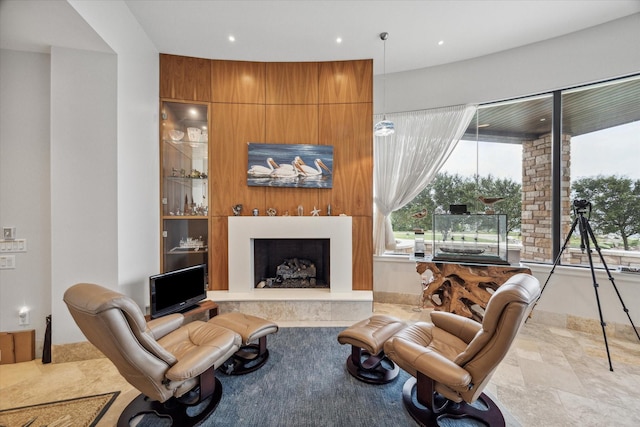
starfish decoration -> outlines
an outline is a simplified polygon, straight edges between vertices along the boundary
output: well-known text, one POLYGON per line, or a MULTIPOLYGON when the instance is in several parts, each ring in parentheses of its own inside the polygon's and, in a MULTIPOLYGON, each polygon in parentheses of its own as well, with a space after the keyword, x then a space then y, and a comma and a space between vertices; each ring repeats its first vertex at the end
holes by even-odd
POLYGON ((320 210, 318 209, 314 206, 314 208, 311 212, 311 216, 319 216, 320 210))

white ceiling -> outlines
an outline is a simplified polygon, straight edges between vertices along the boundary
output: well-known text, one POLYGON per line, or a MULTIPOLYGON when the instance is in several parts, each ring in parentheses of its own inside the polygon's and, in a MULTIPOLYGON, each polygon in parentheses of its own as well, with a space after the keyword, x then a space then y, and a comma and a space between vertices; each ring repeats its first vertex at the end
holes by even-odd
MULTIPOLYGON (((559 36, 640 12, 640 0, 555 0, 377 1, 325 1, 319 0, 293 1, 228 1, 124 0, 159 52, 205 58, 260 61, 318 61, 374 58, 376 75, 383 72, 383 44, 378 35, 385 30, 390 35, 386 44, 386 72, 395 72, 454 62, 505 50, 559 36), (236 42, 228 42, 229 35, 235 36, 236 42), (337 36, 343 39, 341 44, 336 43, 337 36)), ((0 0, 0 47, 18 50, 46 51, 52 45, 85 49, 92 44, 99 50, 104 50, 106 45, 64 0, 0 0)))

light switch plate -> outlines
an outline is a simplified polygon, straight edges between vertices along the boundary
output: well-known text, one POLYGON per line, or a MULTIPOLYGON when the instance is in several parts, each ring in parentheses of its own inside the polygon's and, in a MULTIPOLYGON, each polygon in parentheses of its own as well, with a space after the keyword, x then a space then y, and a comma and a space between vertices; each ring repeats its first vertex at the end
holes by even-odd
POLYGON ((27 243, 26 239, 22 239, 8 240, 4 239, 0 241, 0 253, 24 252, 28 251, 27 250, 27 243))
POLYGON ((3 239, 8 240, 14 240, 16 236, 16 228, 14 227, 3 227, 3 239))

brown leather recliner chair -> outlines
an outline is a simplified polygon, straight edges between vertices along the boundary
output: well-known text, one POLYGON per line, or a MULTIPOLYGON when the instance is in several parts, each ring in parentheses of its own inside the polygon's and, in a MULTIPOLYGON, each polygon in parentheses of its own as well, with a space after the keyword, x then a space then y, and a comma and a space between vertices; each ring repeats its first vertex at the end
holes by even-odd
POLYGON ((488 302, 482 323, 450 313, 435 311, 431 313, 431 323, 419 322, 402 330, 385 342, 384 349, 386 355, 412 376, 405 384, 403 390, 403 403, 414 419, 423 425, 437 425, 438 419, 447 418, 471 417, 493 426, 505 426, 504 418, 498 407, 483 392, 498 364, 503 360, 519 330, 540 294, 540 285, 537 279, 527 274, 517 274, 501 285, 488 302), (485 405, 470 405, 480 400, 485 405))
POLYGON ((83 284, 72 285, 65 293, 63 299, 75 321, 88 340, 110 359, 125 379, 142 393, 128 405, 119 418, 118 426, 128 426, 131 419, 140 414, 155 413, 164 418, 171 418, 173 425, 185 426, 198 424, 214 411, 222 395, 222 387, 215 375, 215 370, 240 348, 242 336, 226 328, 200 321, 183 324, 184 317, 180 314, 173 314, 147 322, 137 304, 129 298, 115 291, 93 284, 83 284), (204 403, 196 409, 203 409, 194 413, 193 407, 204 403))

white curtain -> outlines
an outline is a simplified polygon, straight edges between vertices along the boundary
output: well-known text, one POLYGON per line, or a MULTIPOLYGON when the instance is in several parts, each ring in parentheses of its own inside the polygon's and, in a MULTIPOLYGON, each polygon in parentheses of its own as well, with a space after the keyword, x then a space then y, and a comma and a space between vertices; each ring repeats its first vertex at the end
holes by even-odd
MULTIPOLYGON (((448 158, 467 128, 477 109, 477 105, 462 105, 421 111, 385 114, 387 119, 395 122, 395 134, 384 137, 374 136, 374 248, 377 255, 384 253, 386 249, 392 250, 396 247, 389 215, 394 211, 400 209, 416 197, 431 181, 448 158)), ((382 119, 382 115, 374 115, 374 124, 382 119)))

